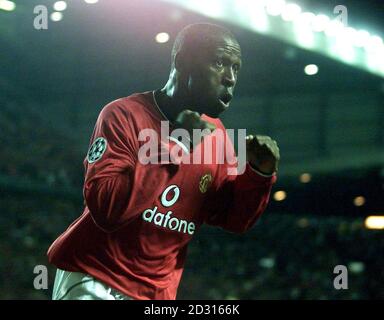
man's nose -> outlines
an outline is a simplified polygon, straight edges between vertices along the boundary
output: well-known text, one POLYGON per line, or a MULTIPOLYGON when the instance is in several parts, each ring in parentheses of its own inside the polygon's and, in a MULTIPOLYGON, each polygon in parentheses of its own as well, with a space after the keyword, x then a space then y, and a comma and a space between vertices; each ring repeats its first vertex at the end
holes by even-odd
POLYGON ((233 72, 232 68, 227 68, 227 69, 224 75, 223 76, 223 84, 227 87, 234 87, 236 83, 236 77, 234 71, 233 72))

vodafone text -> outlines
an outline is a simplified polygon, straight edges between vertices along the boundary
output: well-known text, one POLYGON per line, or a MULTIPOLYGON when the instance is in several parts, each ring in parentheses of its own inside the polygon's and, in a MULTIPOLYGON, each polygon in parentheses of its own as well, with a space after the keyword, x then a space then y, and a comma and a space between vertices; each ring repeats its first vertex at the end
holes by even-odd
MULTIPOLYGON (((176 217, 171 217, 173 212, 169 210, 166 214, 158 212, 158 208, 156 205, 153 209, 150 208, 145 210, 142 214, 142 219, 147 222, 175 231, 185 233, 187 233, 192 236, 195 230, 195 225, 193 222, 189 222, 185 220, 179 219, 176 217)), ((175 204, 178 199, 180 195, 180 188, 176 185, 169 185, 163 192, 161 197, 161 201, 162 205, 166 208, 170 207, 175 204), (173 197, 169 200, 168 194, 173 191, 173 197)))

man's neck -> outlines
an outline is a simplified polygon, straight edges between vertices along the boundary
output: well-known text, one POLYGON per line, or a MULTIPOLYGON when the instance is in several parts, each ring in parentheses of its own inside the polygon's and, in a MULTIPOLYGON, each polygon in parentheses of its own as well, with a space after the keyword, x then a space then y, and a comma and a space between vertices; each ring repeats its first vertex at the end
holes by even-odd
POLYGON ((154 91, 156 101, 158 105, 158 106, 163 113, 170 122, 173 123, 177 117, 177 116, 185 107, 179 102, 177 98, 171 95, 171 96, 167 94, 166 88, 159 90, 154 91))

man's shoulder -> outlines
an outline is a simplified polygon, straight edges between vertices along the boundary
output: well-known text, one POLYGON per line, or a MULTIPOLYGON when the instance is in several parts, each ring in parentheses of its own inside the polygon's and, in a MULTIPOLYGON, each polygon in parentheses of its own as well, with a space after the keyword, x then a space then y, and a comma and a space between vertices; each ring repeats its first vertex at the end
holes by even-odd
POLYGON ((152 92, 148 92, 138 93, 134 93, 130 95, 125 97, 119 98, 110 102, 104 106, 99 115, 104 119, 112 117, 117 117, 132 118, 141 117, 148 112, 150 104, 151 106, 152 92))

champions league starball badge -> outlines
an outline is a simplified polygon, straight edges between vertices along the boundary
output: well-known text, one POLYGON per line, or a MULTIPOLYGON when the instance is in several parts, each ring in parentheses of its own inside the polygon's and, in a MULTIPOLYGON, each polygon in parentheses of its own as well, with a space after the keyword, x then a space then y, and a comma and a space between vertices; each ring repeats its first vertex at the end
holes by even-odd
POLYGON ((105 138, 101 137, 100 137, 96 139, 90 148, 87 155, 87 160, 89 163, 93 163, 99 160, 103 155, 107 147, 107 141, 105 138))

